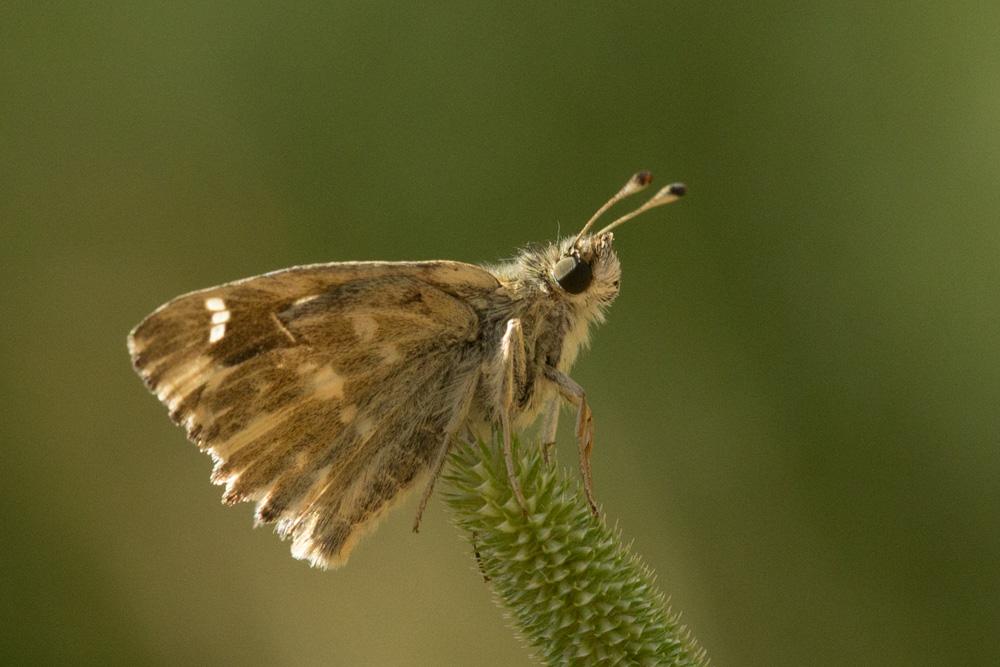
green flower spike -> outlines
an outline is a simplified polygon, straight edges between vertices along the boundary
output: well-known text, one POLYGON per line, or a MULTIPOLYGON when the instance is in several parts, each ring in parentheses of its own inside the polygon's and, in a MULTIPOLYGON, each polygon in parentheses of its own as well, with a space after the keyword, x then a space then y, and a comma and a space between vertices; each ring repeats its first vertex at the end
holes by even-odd
POLYGON ((515 628, 547 665, 646 665, 707 666, 705 653, 673 614, 654 584, 654 574, 621 541, 621 535, 591 514, 575 476, 570 480, 565 472, 543 462, 539 447, 515 448, 515 460, 528 511, 523 511, 512 494, 500 447, 483 444, 455 447, 445 479, 450 483, 445 495, 459 526, 464 529, 474 549, 482 573, 509 612, 515 628))

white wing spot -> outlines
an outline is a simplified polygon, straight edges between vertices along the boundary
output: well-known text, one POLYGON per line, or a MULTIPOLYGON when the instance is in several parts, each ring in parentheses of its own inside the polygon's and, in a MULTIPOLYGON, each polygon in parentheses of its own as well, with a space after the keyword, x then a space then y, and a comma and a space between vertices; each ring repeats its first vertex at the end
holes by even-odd
POLYGON ((321 400, 340 399, 344 397, 344 385, 345 381, 343 377, 335 372, 331 366, 328 364, 315 371, 312 378, 313 390, 314 395, 321 400))
POLYGON ((209 333, 209 343, 216 343, 224 337, 226 330, 226 323, 230 319, 230 314, 223 299, 218 297, 210 297, 205 300, 205 308, 212 312, 212 326, 209 333))
POLYGON ((346 425, 351 423, 357 415, 358 410, 356 404, 349 404, 341 408, 339 417, 342 424, 346 425))
POLYGON ((210 330, 209 339, 209 343, 213 343, 217 342, 223 338, 225 334, 226 328, 226 324, 222 323, 223 324, 217 324, 212 326, 210 330))
POLYGON ((378 324, 374 317, 367 315, 352 315, 351 317, 354 332, 362 342, 368 342, 373 339, 378 329, 378 324))

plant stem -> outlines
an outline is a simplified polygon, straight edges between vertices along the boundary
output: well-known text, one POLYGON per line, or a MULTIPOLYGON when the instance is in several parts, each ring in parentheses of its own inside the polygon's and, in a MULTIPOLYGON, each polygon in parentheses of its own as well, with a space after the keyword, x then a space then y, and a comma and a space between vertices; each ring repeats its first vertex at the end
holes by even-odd
POLYGON ((655 585, 653 572, 622 543, 620 534, 591 513, 575 478, 542 461, 539 447, 514 448, 519 481, 527 502, 527 512, 515 501, 499 445, 480 444, 455 448, 445 478, 450 483, 445 495, 457 522, 472 544, 480 568, 504 607, 508 609, 515 629, 547 665, 657 665, 702 666, 707 664, 705 653, 673 614, 655 585))

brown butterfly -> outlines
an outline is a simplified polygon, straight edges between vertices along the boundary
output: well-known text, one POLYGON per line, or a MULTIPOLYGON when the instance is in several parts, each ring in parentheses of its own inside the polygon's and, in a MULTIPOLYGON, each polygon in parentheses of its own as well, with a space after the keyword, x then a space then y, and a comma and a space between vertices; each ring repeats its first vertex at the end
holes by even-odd
POLYGON ((292 555, 322 568, 342 566, 357 541, 419 477, 428 478, 414 530, 452 445, 463 436, 480 436, 499 426, 512 487, 519 502, 525 503, 514 473, 510 447, 511 432, 528 426, 544 413, 543 442, 552 444, 562 401, 575 404, 581 468, 588 500, 596 513, 589 469, 594 430, 584 390, 567 375, 581 348, 587 344, 591 323, 599 322, 619 291, 620 265, 612 246, 612 229, 648 209, 675 201, 686 192, 683 184, 669 184, 639 208, 590 235, 593 223, 615 203, 649 185, 651 174, 640 171, 598 211, 575 237, 523 250, 510 263, 485 267, 451 261, 331 263, 294 267, 186 294, 161 306, 132 331, 127 340, 134 367, 192 441, 214 458, 213 483, 225 485, 224 503, 255 502, 257 523, 275 523, 279 536, 292 540, 292 555))

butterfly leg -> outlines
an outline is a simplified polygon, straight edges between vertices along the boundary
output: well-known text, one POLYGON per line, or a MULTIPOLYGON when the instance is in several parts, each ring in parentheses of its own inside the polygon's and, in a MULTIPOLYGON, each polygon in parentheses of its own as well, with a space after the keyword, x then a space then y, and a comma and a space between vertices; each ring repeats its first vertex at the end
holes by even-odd
POLYGON ((548 465, 551 461, 551 453, 556 443, 558 427, 559 415, 561 406, 559 397, 553 397, 545 407, 541 437, 541 445, 543 460, 548 465))
POLYGON ((503 438, 503 452, 509 480, 515 496, 522 509, 527 510, 527 504, 515 472, 512 448, 512 430, 511 417, 516 397, 527 382, 526 358, 523 334, 520 320, 515 318, 508 321, 506 330, 501 341, 501 371, 499 411, 503 438))
POLYGON ((594 441, 594 430, 592 413, 587 402, 584 389, 567 375, 554 368, 546 367, 545 376, 556 385, 563 398, 577 406, 578 410, 576 429, 579 452, 579 463, 587 500, 593 515, 598 516, 599 512, 593 493, 591 458, 594 441))
POLYGON ((478 376, 471 379, 460 392, 461 402, 453 414, 445 430, 445 435, 434 460, 430 478, 426 485, 420 501, 412 529, 414 533, 419 532, 422 516, 432 495, 436 481, 440 475, 459 432, 466 423, 478 382, 478 376))

